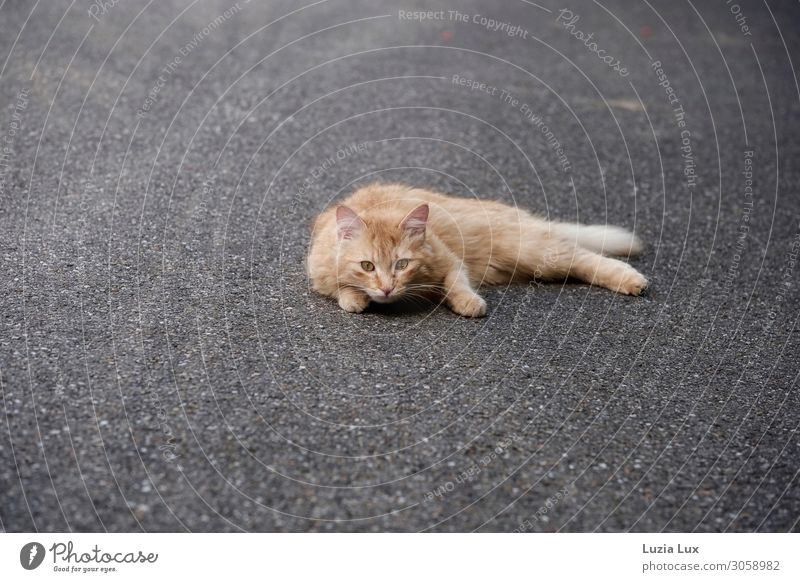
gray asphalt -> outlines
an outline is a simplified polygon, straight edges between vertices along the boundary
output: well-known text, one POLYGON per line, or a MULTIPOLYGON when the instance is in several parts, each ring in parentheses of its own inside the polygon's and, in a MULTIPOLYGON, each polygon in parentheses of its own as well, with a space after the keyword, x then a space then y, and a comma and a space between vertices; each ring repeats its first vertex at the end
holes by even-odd
POLYGON ((797 531, 800 518, 798 376, 799 125, 797 3, 682 3, 570 2, 571 17, 553 0, 440 3, 332 0, 302 7, 290 2, 158 1, 0 3, 0 251, 2 429, 0 433, 0 524, 5 531, 797 531), (302 267, 313 215, 355 186, 375 180, 399 180, 457 194, 502 199, 559 219, 628 225, 646 241, 647 251, 633 263, 652 280, 647 297, 629 298, 570 282, 483 289, 490 310, 485 320, 465 320, 436 305, 373 310, 355 317, 310 292, 302 267), (405 12, 445 10, 421 22, 405 12))

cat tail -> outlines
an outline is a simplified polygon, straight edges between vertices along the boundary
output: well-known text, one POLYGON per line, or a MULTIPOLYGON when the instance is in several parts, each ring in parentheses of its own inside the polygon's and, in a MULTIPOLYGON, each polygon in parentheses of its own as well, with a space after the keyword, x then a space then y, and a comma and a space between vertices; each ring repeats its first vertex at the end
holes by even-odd
POLYGON ((575 242, 579 246, 601 254, 615 256, 637 256, 642 250, 643 246, 639 238, 629 231, 623 228, 609 225, 588 225, 565 223, 550 223, 556 235, 575 242))

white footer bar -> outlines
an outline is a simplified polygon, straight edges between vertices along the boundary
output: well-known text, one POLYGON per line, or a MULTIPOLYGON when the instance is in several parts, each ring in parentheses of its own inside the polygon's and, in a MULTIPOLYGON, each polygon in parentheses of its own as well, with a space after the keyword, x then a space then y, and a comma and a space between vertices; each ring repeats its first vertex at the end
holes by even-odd
POLYGON ((515 580, 690 580, 726 581, 731 580, 800 580, 800 537, 791 534, 246 534, 4 534, 0 535, 0 578, 4 580, 169 580, 220 577, 228 579, 358 581, 456 580, 460 581, 515 580))

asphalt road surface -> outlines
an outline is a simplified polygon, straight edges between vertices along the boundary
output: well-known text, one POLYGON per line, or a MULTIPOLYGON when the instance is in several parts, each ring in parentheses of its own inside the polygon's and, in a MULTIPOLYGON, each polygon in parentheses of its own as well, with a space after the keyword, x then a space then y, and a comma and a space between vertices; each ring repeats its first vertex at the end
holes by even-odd
POLYGON ((800 236, 800 92, 797 79, 800 9, 796 2, 683 3, 478 1, 429 3, 364 0, 295 1, 0 2, 0 253, 2 429, 0 433, 0 524, 5 531, 798 531, 800 434, 798 291, 800 236), (311 219, 330 202, 371 180, 400 180, 460 195, 497 198, 559 219, 624 225, 636 230, 648 248, 633 264, 652 281, 647 296, 633 299, 572 282, 485 288, 488 317, 470 321, 434 305, 374 309, 356 317, 310 291, 303 269, 311 219))

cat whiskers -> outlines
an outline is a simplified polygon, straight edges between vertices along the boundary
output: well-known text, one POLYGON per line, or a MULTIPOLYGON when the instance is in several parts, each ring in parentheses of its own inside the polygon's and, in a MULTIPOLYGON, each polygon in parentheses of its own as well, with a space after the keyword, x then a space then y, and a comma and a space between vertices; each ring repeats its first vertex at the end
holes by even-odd
POLYGON ((429 304, 432 302, 436 303, 437 295, 443 296, 443 288, 441 285, 429 284, 412 284, 407 285, 402 292, 402 298, 408 298, 418 305, 424 305, 429 304))
POLYGON ((430 297, 425 295, 412 292, 407 293, 403 293, 401 297, 402 300, 412 303, 417 306, 425 306, 430 304, 430 297))
POLYGON ((442 292, 444 288, 440 285, 432 284, 410 284, 405 287, 405 291, 423 291, 442 292))

